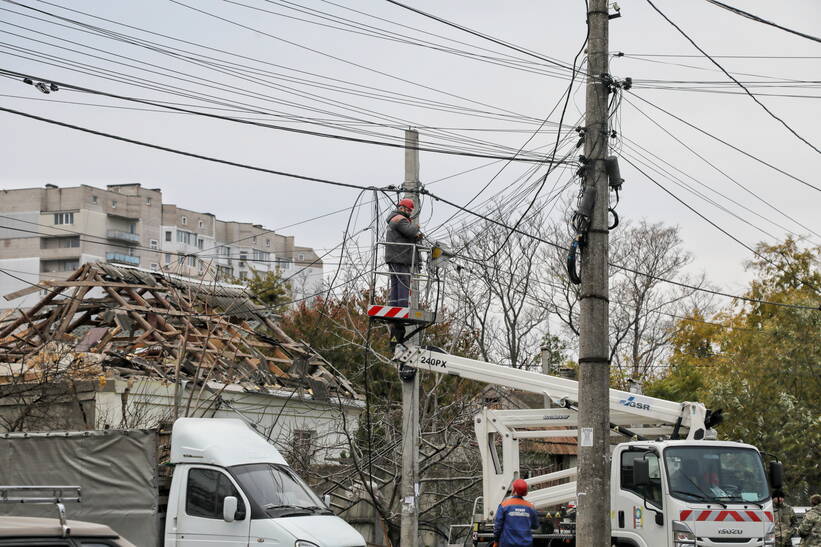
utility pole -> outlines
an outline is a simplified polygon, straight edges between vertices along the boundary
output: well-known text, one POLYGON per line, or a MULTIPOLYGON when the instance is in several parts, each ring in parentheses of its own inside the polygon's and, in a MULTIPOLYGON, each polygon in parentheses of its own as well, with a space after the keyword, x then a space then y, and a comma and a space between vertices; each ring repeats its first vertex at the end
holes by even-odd
POLYGON ((609 305, 608 266, 608 177, 605 164, 608 142, 608 121, 607 108, 609 79, 602 76, 609 74, 608 61, 608 0, 590 0, 588 11, 588 62, 586 96, 585 147, 586 166, 584 180, 585 188, 595 188, 595 203, 586 245, 581 248, 581 270, 579 358, 579 422, 577 492, 577 545, 588 547, 609 547, 611 543, 609 472, 609 342, 608 337, 609 305))
MULTIPOLYGON (((418 480, 419 464, 418 460, 420 427, 419 420, 419 399, 420 383, 419 376, 414 369, 412 377, 400 375, 402 379, 402 464, 401 491, 401 525, 400 546, 405 547, 415 547, 418 542, 418 519, 419 511, 418 502, 419 484, 418 480)), ((414 200, 413 223, 417 223, 420 216, 419 185, 419 170, 418 131, 409 129, 405 131, 405 171, 403 187, 406 193, 404 197, 414 200)), ((413 310, 419 308, 419 292, 418 281, 411 281, 410 306, 413 310)), ((409 340, 412 345, 419 345, 419 333, 418 332, 409 340)), ((418 264, 413 265, 418 268, 418 264)))

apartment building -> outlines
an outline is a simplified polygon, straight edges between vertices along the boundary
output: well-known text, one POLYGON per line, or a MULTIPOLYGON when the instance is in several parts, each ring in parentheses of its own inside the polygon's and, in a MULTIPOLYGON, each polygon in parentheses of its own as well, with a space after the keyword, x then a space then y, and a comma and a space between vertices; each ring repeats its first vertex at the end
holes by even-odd
MULTIPOLYGON (((0 309, 11 306, 2 296, 43 280, 65 279, 80 265, 88 262, 103 261, 209 280, 247 279, 255 272, 279 271, 290 281, 294 300, 304 300, 317 291, 322 279, 322 263, 312 249, 295 245, 294 237, 274 233, 257 224, 218 220, 213 213, 195 211, 163 203, 161 190, 145 188, 135 183, 109 185, 104 189, 85 185, 63 188, 48 184, 41 188, 0 190, 0 269, 12 275, 0 274, 0 309)), ((14 306, 28 307, 38 300, 39 295, 33 294, 14 301, 14 306)))

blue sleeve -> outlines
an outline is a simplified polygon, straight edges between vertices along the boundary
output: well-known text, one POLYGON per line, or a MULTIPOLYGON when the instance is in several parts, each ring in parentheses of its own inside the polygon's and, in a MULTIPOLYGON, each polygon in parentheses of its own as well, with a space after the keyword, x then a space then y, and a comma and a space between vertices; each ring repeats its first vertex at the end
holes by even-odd
POLYGON ((531 529, 536 529, 540 527, 539 519, 537 511, 533 508, 531 508, 531 529))
POLYGON ((504 508, 500 505, 497 509, 494 520, 494 537, 498 540, 501 535, 504 524, 504 520, 505 514, 504 508))

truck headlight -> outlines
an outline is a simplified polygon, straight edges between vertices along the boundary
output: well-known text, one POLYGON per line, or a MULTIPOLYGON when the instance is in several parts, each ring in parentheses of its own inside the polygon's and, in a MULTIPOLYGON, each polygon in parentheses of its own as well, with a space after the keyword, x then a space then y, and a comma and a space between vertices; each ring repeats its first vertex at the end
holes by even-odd
POLYGON ((304 540, 297 540, 294 547, 319 547, 318 545, 312 542, 304 540))
POLYGON ((695 535, 686 524, 680 521, 672 521, 673 539, 673 543, 674 547, 685 547, 694 546, 696 541, 695 535))

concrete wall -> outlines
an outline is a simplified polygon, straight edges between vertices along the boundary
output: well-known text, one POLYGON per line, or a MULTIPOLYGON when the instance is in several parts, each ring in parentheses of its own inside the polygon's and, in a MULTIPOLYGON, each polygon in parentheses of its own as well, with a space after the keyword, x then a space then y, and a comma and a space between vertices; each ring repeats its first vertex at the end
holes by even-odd
MULTIPOLYGON (((239 386, 229 386, 224 389, 220 384, 211 384, 211 390, 186 389, 180 398, 181 416, 188 406, 190 416, 228 418, 244 417, 254 423, 262 430, 267 432, 274 428, 270 438, 286 455, 289 451, 296 430, 316 431, 316 442, 312 464, 336 463, 343 451, 349 451, 342 424, 343 416, 337 403, 316 401, 301 397, 298 393, 291 397, 291 392, 247 393, 239 386), (218 392, 234 409, 217 405, 214 394, 218 392)), ((174 412, 174 384, 150 378, 134 377, 130 380, 110 380, 102 388, 97 398, 96 429, 127 427, 132 428, 153 427, 157 422, 171 418, 174 412), (126 408, 126 418, 123 422, 123 408, 126 408)), ((344 418, 351 433, 356 431, 364 403, 351 401, 344 409, 344 418)))

